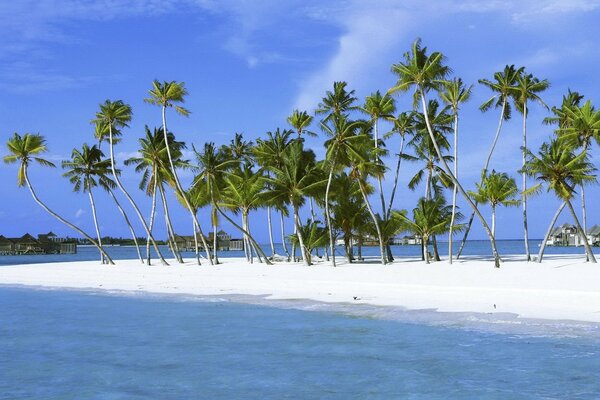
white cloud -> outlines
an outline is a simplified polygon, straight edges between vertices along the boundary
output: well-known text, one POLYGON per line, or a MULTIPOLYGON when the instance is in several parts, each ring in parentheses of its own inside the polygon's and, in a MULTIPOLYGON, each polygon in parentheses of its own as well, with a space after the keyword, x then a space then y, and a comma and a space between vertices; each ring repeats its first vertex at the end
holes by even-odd
POLYGON ((75 218, 79 218, 80 217, 84 214, 87 213, 81 208, 79 208, 75 213, 75 218))

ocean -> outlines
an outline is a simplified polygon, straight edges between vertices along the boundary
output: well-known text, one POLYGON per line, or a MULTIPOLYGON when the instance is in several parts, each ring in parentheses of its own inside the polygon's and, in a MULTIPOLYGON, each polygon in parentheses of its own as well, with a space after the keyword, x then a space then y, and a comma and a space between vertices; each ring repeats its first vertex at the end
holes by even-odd
MULTIPOLYGON (((397 307, 380 307, 365 305, 327 304, 305 300, 274 301, 254 296, 165 296, 125 292, 100 292, 0 286, 0 399, 397 399, 600 399, 600 324, 572 321, 551 321, 522 319, 510 314, 443 313, 427 310, 408 311, 397 307)), ((0 257, 0 264, 94 260, 98 258, 94 248, 82 247, 76 255, 0 257)), ((522 254, 521 241, 499 241, 502 254, 522 254)), ((486 254, 490 245, 483 241, 470 243, 465 252, 469 255, 486 254)), ((110 247, 109 252, 116 258, 136 258, 132 247, 110 247)), ((417 246, 394 246, 394 253, 401 257, 419 255, 417 246)), ((582 254, 582 248, 550 248, 549 252, 576 252, 582 254)), ((363 254, 376 257, 377 248, 365 248, 363 254)), ((221 256, 243 256, 232 252, 223 252, 221 256)))

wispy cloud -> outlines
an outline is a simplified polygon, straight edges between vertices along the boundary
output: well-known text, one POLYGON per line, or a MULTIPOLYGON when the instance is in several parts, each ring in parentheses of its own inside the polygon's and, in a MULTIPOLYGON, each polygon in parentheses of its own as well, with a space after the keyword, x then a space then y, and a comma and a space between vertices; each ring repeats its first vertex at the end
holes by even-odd
POLYGON ((79 218, 80 217, 86 213, 82 208, 79 208, 75 213, 75 218, 79 218))

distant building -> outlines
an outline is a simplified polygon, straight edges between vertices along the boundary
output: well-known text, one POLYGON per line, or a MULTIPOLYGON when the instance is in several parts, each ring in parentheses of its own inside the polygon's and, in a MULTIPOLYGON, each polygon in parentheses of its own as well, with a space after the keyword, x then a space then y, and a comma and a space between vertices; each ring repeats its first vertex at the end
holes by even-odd
POLYGON ((545 245, 554 246, 579 246, 583 245, 578 230, 576 226, 565 223, 563 225, 556 227, 552 230, 550 235, 545 245))
POLYGON ((415 235, 410 236, 406 235, 402 237, 395 237, 391 240, 391 244, 396 245, 420 245, 422 244, 422 240, 420 236, 416 235, 415 235))
POLYGON ((55 234, 50 232, 46 234, 40 234, 37 239, 28 233, 18 238, 6 238, 0 234, 0 254, 9 255, 34 254, 75 254, 77 251, 77 244, 74 239, 64 238, 60 238, 55 234))
POLYGON ((593 246, 600 246, 600 226, 598 225, 594 225, 593 227, 588 230, 587 237, 588 243, 593 246))
MULTIPOLYGON (((242 239, 232 239, 230 234, 222 230, 217 232, 217 250, 220 251, 239 250, 243 250, 243 243, 242 239)), ((178 249, 184 251, 194 251, 196 246, 194 236, 186 236, 176 235, 174 236, 178 249)), ((214 232, 210 232, 207 238, 205 235, 205 239, 210 250, 213 250, 214 244, 214 232)), ((205 249, 200 238, 198 238, 198 248, 201 250, 205 249)))

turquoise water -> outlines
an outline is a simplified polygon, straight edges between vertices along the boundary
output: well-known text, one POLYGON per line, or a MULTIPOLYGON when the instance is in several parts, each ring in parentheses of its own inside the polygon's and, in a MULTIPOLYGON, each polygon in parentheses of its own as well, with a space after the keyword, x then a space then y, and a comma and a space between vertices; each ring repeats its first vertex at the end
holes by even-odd
POLYGON ((275 308, 258 304, 243 304, 216 298, 185 298, 132 295, 109 295, 89 292, 53 291, 0 287, 0 399, 424 399, 600 399, 600 334, 597 326, 573 324, 571 330, 557 329, 563 323, 525 323, 516 332, 509 324, 465 323, 477 319, 472 316, 430 318, 434 313, 410 313, 386 310, 383 319, 372 306, 361 310, 362 315, 350 315, 343 306, 308 312, 326 306, 315 303, 287 303, 275 308), (509 330, 490 328, 496 325, 507 326, 509 330))
MULTIPOLYGON (((93 260, 100 259, 97 250, 92 247, 79 247, 77 255, 32 255, 10 256, 0 256, 0 265, 9 265, 68 261, 93 260)), ((481 240, 467 242, 463 255, 468 256, 491 256, 491 247, 488 241, 481 240)), ((497 242, 498 249, 501 255, 507 255, 524 254, 524 240, 501 240, 497 242)), ((134 247, 116 247, 106 247, 106 251, 115 259, 134 259, 138 257, 134 247)), ((406 245, 404 246, 392 246, 392 252, 396 258, 420 257, 420 246, 406 245)), ((546 247, 546 254, 579 254, 583 256, 585 250, 581 247, 546 247)), ((380 254, 378 247, 363 247, 363 257, 376 257, 380 254)), ((243 251, 220 252, 220 257, 244 257, 243 251)), ((442 258, 446 258, 447 252, 447 242, 439 242, 439 250, 442 258)), ((536 254, 541 240, 530 240, 530 249, 536 254)), ((286 255, 280 243, 276 245, 276 253, 286 255)), ((163 245, 161 250, 166 257, 171 257, 169 250, 163 245)), ((271 252, 269 245, 261 245, 268 256, 271 252)), ((337 256, 344 257, 343 248, 337 247, 337 256)), ((189 252, 182 254, 187 258, 194 258, 194 253, 189 252)), ((595 252, 600 252, 600 248, 594 248, 595 252)), ((457 244, 454 249, 456 254, 458 250, 457 244)), ((323 254, 322 249, 319 254, 323 254)))

